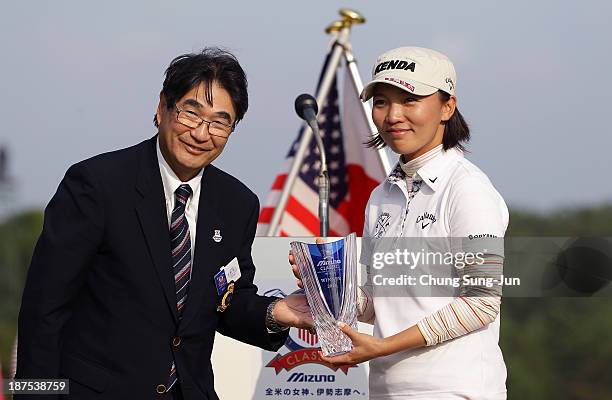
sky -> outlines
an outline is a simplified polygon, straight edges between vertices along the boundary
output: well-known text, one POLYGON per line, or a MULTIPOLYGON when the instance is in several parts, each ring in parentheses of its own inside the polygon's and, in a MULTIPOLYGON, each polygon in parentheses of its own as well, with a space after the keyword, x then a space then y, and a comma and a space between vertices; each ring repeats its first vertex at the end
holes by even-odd
POLYGON ((151 1, 120 1, 91 2, 58 0, 51 2, 3 2, 0 18, 0 144, 9 150, 10 195, 1 198, 13 210, 46 206, 69 165, 97 154, 133 145, 156 134, 152 122, 165 69, 173 57, 209 46, 221 46, 236 54, 249 78, 250 108, 215 164, 245 182, 263 202, 301 123, 293 109, 294 98, 302 92, 313 92, 330 38, 323 29, 336 18, 341 7, 355 8, 367 18, 366 24, 354 26, 350 39, 363 81, 369 80, 372 64, 380 53, 398 46, 431 47, 448 55, 456 67, 458 106, 473 130, 467 157, 485 171, 510 208, 548 212, 560 208, 590 206, 612 202, 610 146, 612 137, 609 123, 612 61, 612 3, 604 1, 561 2, 543 1, 410 2, 406 1, 261 1, 257 2, 151 1))

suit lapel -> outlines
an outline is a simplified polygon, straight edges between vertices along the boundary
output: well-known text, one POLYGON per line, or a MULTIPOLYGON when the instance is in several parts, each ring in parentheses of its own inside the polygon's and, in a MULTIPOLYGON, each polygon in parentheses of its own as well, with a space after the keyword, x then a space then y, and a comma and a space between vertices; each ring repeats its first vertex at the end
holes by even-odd
POLYGON ((218 172, 214 166, 210 165, 204 169, 201 184, 196 233, 196 239, 191 281, 182 320, 181 327, 186 327, 193 318, 197 316, 206 301, 210 301, 210 296, 216 295, 213 279, 213 276, 222 265, 218 263, 222 262, 221 245, 212 239, 214 230, 221 228, 222 214, 221 200, 216 194, 215 183, 218 172))
POLYGON ((174 280, 171 269, 171 250, 164 191, 158 164, 156 152, 156 136, 148 144, 141 160, 139 175, 136 188, 143 198, 136 208, 137 213, 148 247, 150 254, 168 304, 175 322, 178 322, 178 314, 176 306, 176 298, 174 280))

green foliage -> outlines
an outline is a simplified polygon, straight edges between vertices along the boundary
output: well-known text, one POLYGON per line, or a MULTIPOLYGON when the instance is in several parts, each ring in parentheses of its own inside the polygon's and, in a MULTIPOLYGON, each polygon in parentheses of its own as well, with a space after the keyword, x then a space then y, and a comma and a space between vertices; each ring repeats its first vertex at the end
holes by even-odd
MULTIPOLYGON (((505 298, 502 303, 501 344, 508 371, 508 399, 612 399, 612 341, 608 340, 612 327, 612 299, 608 298, 505 298)), ((541 215, 529 212, 512 212, 507 236, 593 236, 612 237, 612 206, 588 209, 559 211, 548 215, 541 215)))
POLYGON ((507 236, 612 236, 612 205, 572 210, 562 210, 552 213, 544 215, 526 211, 519 211, 515 210, 511 213, 507 236))
POLYGON ((21 295, 25 283, 26 275, 35 243, 42 229, 43 215, 41 211, 29 211, 15 216, 0 224, 0 361, 2 359, 3 375, 7 375, 10 357, 16 333, 16 323, 19 310, 21 295))

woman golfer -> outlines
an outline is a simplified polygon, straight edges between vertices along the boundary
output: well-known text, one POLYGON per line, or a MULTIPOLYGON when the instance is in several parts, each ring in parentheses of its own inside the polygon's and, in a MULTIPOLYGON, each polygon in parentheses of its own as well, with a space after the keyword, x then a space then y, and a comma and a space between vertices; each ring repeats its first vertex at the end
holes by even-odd
POLYGON ((388 51, 378 58, 372 72, 372 78, 361 94, 362 101, 373 100, 372 118, 379 132, 368 142, 371 147, 387 146, 399 155, 399 161, 389 176, 372 192, 366 209, 361 262, 367 266, 368 276, 366 284, 359 288, 359 321, 374 323, 373 336, 359 333, 346 326, 340 328, 353 340, 352 352, 324 359, 333 364, 355 364, 370 360, 370 399, 506 399, 506 370, 499 344, 500 286, 483 284, 488 279, 499 279, 502 271, 503 246, 492 243, 487 249, 452 272, 459 284, 451 296, 427 296, 417 287, 404 286, 402 296, 390 294, 381 282, 371 278, 381 270, 373 270, 368 247, 369 239, 402 238, 446 238, 459 241, 465 247, 478 249, 478 240, 502 240, 508 224, 508 211, 503 199, 483 172, 464 157, 462 143, 469 139, 469 128, 458 110, 455 92, 457 81, 453 64, 446 56, 433 50, 415 47, 403 47, 388 51))

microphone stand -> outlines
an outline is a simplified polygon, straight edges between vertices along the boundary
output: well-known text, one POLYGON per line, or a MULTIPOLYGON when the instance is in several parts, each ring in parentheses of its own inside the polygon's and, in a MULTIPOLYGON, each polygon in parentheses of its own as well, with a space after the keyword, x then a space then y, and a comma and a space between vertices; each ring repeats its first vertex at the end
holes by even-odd
POLYGON ((318 182, 319 206, 320 236, 323 237, 328 237, 329 231, 329 199, 330 185, 327 167, 325 150, 322 139, 320 134, 316 116, 312 110, 305 112, 312 115, 312 117, 307 119, 308 123, 312 130, 320 155, 321 164, 318 182))

